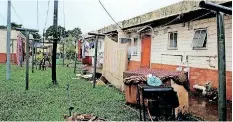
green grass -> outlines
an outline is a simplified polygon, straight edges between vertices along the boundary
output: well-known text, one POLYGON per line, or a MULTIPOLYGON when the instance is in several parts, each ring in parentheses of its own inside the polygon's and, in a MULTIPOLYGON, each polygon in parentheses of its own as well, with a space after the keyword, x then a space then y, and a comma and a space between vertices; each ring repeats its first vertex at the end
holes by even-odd
POLYGON ((55 86, 51 84, 51 70, 41 71, 36 70, 35 73, 31 73, 30 69, 29 86, 29 90, 25 92, 25 67, 12 66, 11 69, 12 73, 11 76, 11 80, 7 81, 5 79, 6 74, 5 71, 5 65, 0 65, 0 120, 2 121, 6 120, 11 121, 24 121, 28 120, 43 121, 58 121, 63 120, 63 114, 68 114, 68 107, 69 107, 66 87, 68 82, 70 83, 70 98, 71 104, 74 108, 73 112, 82 113, 91 113, 100 117, 111 121, 130 120, 138 120, 138 116, 135 112, 128 108, 124 106, 124 95, 115 89, 104 86, 97 86, 94 90, 91 83, 81 80, 71 80, 75 75, 72 68, 68 68, 60 66, 57 67, 57 79, 59 84, 55 86))

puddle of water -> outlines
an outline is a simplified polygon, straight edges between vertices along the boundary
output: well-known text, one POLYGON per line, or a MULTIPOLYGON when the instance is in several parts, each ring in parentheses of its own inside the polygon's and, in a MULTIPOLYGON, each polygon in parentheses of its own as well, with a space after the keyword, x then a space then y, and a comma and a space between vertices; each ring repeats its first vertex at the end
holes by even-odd
MULTIPOLYGON (((176 115, 179 108, 181 110, 184 112, 187 111, 192 113, 197 116, 203 118, 204 120, 211 121, 218 121, 218 104, 215 102, 211 102, 206 99, 203 98, 190 95, 188 93, 184 87, 180 85, 178 85, 173 82, 171 82, 171 85, 177 93, 179 100, 179 104, 180 104, 178 108, 176 108, 176 115)), ((228 121, 232 121, 232 103, 228 103, 227 106, 227 119, 228 121)))
MULTIPOLYGON (((218 121, 218 104, 213 102, 209 102, 208 100, 198 97, 189 95, 189 112, 190 110, 193 114, 198 116, 204 118, 204 120, 211 121, 218 121)), ((227 106, 227 121, 232 121, 232 103, 228 103, 227 106)))

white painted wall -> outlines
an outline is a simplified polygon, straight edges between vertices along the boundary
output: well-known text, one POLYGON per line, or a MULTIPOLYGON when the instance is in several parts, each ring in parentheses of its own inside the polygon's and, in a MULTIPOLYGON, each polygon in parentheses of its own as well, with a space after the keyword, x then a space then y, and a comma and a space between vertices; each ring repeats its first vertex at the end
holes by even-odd
MULTIPOLYGON (((6 53, 6 48, 7 34, 7 30, 4 29, 0 29, 0 53, 6 53)), ((17 40, 16 42, 17 39, 17 36, 20 35, 24 37, 19 31, 13 30, 11 32, 11 39, 13 42, 13 53, 16 53, 17 44, 17 40)), ((12 45, 11 47, 11 54, 12 52, 12 45)))
MULTIPOLYGON (((186 66, 188 65, 192 67, 211 69, 216 69, 217 71, 218 66, 217 62, 218 58, 215 59, 211 58, 211 65, 215 66, 215 68, 213 68, 209 66, 209 62, 207 60, 210 58, 196 57, 189 57, 189 62, 187 65, 186 60, 186 55, 207 56, 212 56, 217 55, 217 28, 216 19, 215 17, 213 18, 205 19, 194 21, 190 23, 190 27, 194 27, 193 28, 189 30, 186 22, 186 27, 182 27, 182 24, 171 25, 169 26, 170 28, 165 31, 163 30, 168 27, 168 26, 161 28, 154 28, 155 31, 157 31, 152 40, 151 51, 151 63, 167 64, 172 65, 179 65, 186 66), (193 50, 192 46, 192 42, 194 34, 194 29, 198 29, 196 28, 207 28, 207 49, 205 50, 193 50), (168 32, 172 32, 173 31, 177 31, 178 33, 177 46, 178 50, 169 50, 167 49, 168 41, 168 32), (183 62, 180 61, 180 57, 168 56, 163 56, 160 54, 168 54, 183 55, 183 62)), ((228 71, 232 71, 232 16, 225 16, 225 25, 226 57, 226 70, 228 71)), ((136 61, 140 61, 140 54, 137 56, 132 56, 131 60, 136 61)), ((139 49, 141 53, 141 43, 139 43, 139 49)), ((131 38, 133 38, 134 34, 131 34, 131 38)))

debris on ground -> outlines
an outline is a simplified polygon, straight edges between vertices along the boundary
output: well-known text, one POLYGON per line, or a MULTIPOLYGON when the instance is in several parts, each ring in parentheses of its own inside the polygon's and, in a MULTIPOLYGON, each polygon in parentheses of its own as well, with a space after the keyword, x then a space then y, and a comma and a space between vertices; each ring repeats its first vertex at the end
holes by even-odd
POLYGON ((81 77, 85 79, 91 79, 93 75, 92 74, 88 74, 86 75, 82 75, 81 77))
POLYGON ((101 79, 97 79, 96 82, 96 84, 102 86, 102 85, 106 85, 101 79))
POLYGON ((106 120, 93 115, 94 114, 80 114, 74 113, 73 115, 69 117, 68 115, 64 115, 64 119, 67 121, 106 121, 106 120))

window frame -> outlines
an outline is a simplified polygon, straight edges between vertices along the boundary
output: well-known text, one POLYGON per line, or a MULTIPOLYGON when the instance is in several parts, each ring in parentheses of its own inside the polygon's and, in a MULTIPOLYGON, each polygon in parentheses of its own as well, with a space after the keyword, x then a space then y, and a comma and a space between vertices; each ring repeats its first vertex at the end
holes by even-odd
POLYGON ((169 32, 168 33, 168 42, 167 49, 170 50, 177 50, 178 49, 178 31, 173 31, 169 32), (176 43, 176 47, 170 47, 171 42, 170 38, 170 34, 172 33, 173 35, 173 39, 174 37, 174 33, 176 33, 177 35, 176 43))
POLYGON ((133 39, 133 47, 131 44, 131 46, 133 49, 132 53, 131 51, 132 55, 133 56, 138 56, 139 54, 139 38, 135 37, 133 39), (137 45, 136 46, 134 45, 135 41, 134 43, 135 39, 137 39, 137 44, 136 42, 137 45), (135 49, 137 53, 134 53, 135 49))
POLYGON ((195 50, 207 50, 208 48, 207 49, 208 45, 207 46, 208 42, 208 29, 206 28, 198 28, 194 29, 194 32, 192 42, 192 49, 195 50), (202 31, 205 30, 206 32, 206 36, 204 41, 203 44, 203 46, 206 41, 205 48, 204 46, 202 47, 195 47, 193 46, 193 42, 196 31, 202 31))

